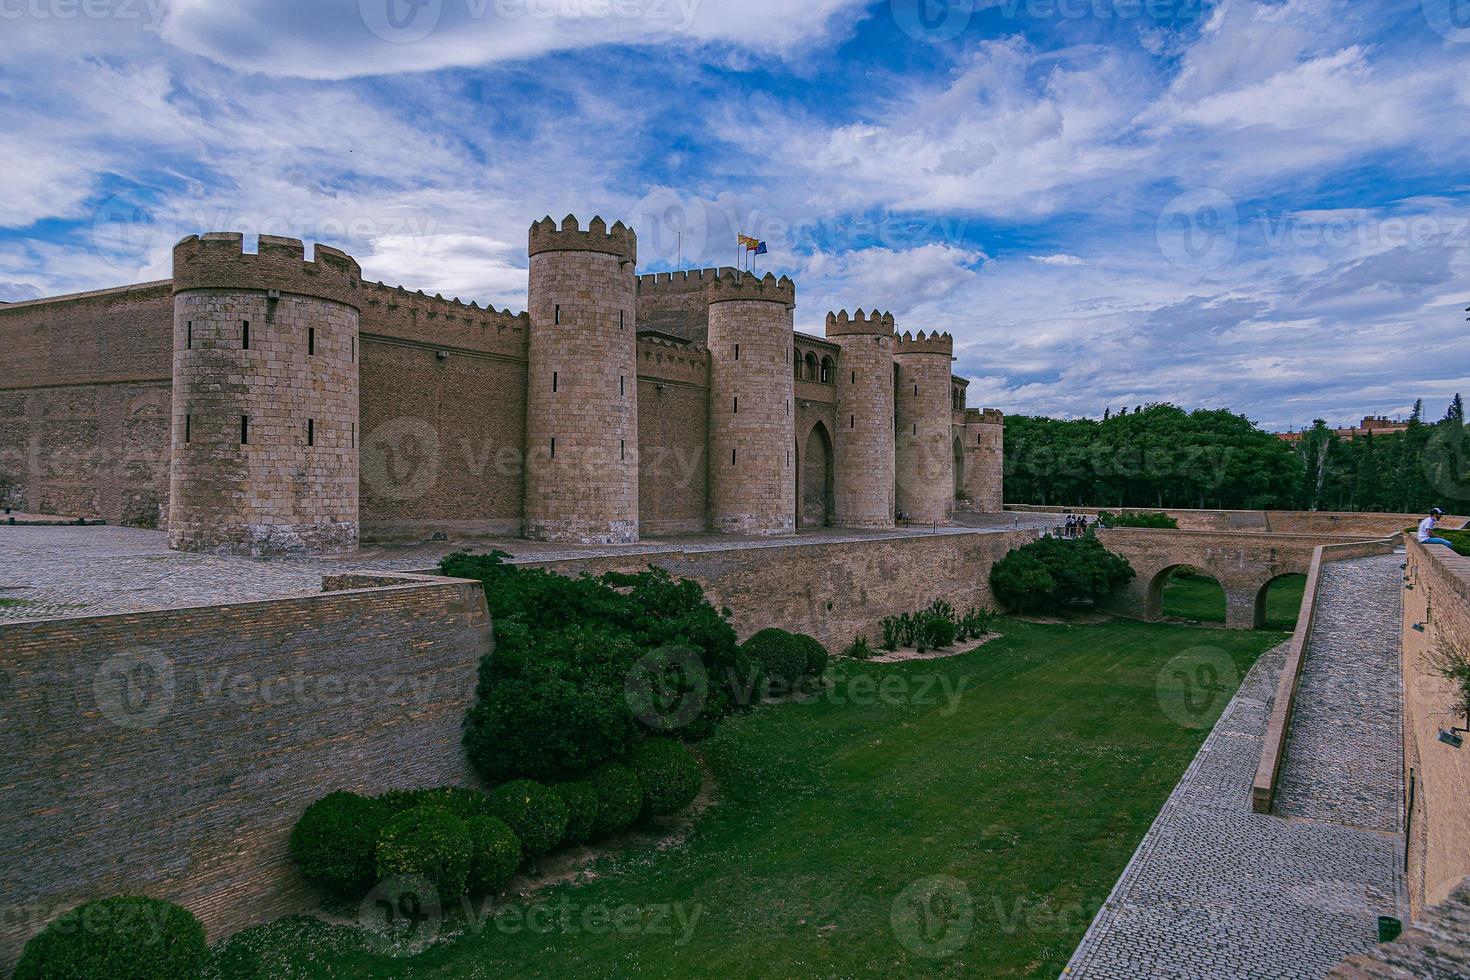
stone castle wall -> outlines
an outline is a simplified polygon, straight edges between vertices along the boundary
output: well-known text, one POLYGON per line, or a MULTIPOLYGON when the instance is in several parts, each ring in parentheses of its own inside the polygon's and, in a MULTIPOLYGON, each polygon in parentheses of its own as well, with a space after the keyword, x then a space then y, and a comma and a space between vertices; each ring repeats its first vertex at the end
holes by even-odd
POLYGON ((531 227, 530 330, 527 394, 527 465, 524 532, 528 537, 552 541, 622 543, 639 540, 636 315, 636 237, 619 223, 610 230, 597 218, 584 233, 575 218, 567 217, 559 230, 549 219, 531 227))
POLYGON ((21 510, 152 526, 165 519, 168 490, 172 314, 171 283, 161 282, 0 306, 0 484, 9 484, 9 504, 21 510))
POLYGON ((793 331, 794 286, 784 279, 780 324, 756 314, 781 303, 731 302, 716 332, 750 334, 738 363, 730 337, 709 348, 714 284, 747 276, 727 268, 636 276, 636 238, 630 229, 568 219, 560 227, 546 219, 531 228, 531 311, 515 313, 363 280, 351 257, 321 245, 308 263, 301 242, 264 236, 251 254, 238 234, 210 234, 180 243, 173 281, 0 307, 0 476, 9 486, 9 502, 24 510, 170 527, 177 547, 257 553, 341 550, 357 542, 523 534, 569 541, 630 541, 639 535, 723 530, 783 534, 801 526, 889 527, 894 510, 893 357, 907 343, 926 371, 926 399, 904 416, 930 436, 916 521, 948 514, 957 495, 1001 465, 961 432, 963 385, 928 347, 949 339, 899 339, 881 316, 866 348, 793 331), (743 444, 770 472, 718 466, 743 444), (964 478, 951 484, 950 446, 965 446, 964 478), (320 331, 323 352, 304 352, 311 331, 320 331), (253 350, 244 349, 243 324, 251 323, 253 350))
POLYGON ((921 331, 915 338, 905 334, 896 340, 895 361, 898 366, 894 395, 896 443, 896 509, 907 514, 910 521, 921 524, 946 523, 952 518, 955 500, 951 389, 952 341, 948 335, 927 336, 921 331))
POLYGON ((475 782, 460 743, 460 725, 472 700, 480 658, 489 652, 492 637, 480 584, 399 576, 389 587, 267 602, 0 625, 0 677, 6 678, 8 724, 0 726, 0 784, 6 787, 6 806, 0 810, 0 891, 0 973, 7 975, 25 940, 58 914, 83 901, 114 894, 140 894, 177 901, 200 916, 213 940, 245 926, 317 907, 321 898, 301 877, 287 852, 290 830, 308 804, 337 789, 364 792, 475 782))
POLYGON ((965 444, 963 484, 967 509, 983 513, 999 513, 1004 510, 1003 497, 1004 416, 1000 411, 968 409, 964 414, 964 424, 957 427, 957 435, 965 444))
POLYGON ((261 236, 258 254, 244 254, 240 235, 222 234, 183 239, 175 249, 172 436, 169 529, 170 546, 180 550, 260 555, 353 550, 358 542, 358 289, 361 273, 351 258, 319 245, 313 262, 304 262, 302 242, 261 236))
POLYGON ((761 535, 788 534, 795 531, 796 454, 792 372, 794 287, 790 280, 743 275, 715 281, 711 286, 708 337, 711 359, 709 413, 709 520, 711 528, 722 532, 761 535))

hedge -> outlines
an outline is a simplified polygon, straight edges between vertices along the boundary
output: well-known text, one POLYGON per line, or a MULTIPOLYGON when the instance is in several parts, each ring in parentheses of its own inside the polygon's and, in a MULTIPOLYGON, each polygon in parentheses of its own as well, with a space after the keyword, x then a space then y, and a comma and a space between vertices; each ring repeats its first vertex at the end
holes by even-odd
POLYGON ((86 903, 58 917, 26 944, 14 975, 19 980, 195 980, 210 959, 204 928, 192 913, 174 904, 151 898, 119 896, 86 903))
POLYGON ((570 816, 568 808, 556 791, 546 785, 530 780, 517 780, 498 787, 488 795, 493 813, 507 824, 520 840, 525 857, 532 860, 553 850, 565 840, 570 816))
POLYGON ((391 812, 390 807, 383 802, 348 792, 335 792, 309 806, 293 829, 290 839, 290 849, 294 859, 308 879, 336 893, 349 893, 370 887, 376 881, 376 851, 379 835, 391 812))
POLYGON ((473 857, 472 840, 465 820, 438 806, 426 805, 407 810, 393 817, 382 831, 376 851, 376 870, 380 879, 400 877, 424 877, 436 887, 440 901, 451 901, 464 894, 473 857))
POLYGON ((642 791, 642 814, 650 816, 661 816, 676 813, 688 807, 698 795, 702 786, 703 775, 699 765, 683 744, 667 739, 649 739, 640 745, 629 757, 628 764, 635 774, 642 791))
POLYGON ((587 781, 598 794, 598 812, 593 827, 593 835, 598 836, 618 832, 628 827, 640 816, 643 806, 643 792, 636 773, 628 766, 617 763, 609 763, 599 767, 590 774, 587 781))

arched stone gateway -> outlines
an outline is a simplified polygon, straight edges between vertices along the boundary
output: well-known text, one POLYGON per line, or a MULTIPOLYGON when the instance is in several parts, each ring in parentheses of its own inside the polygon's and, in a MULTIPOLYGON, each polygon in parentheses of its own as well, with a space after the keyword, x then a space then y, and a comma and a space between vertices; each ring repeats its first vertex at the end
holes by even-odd
POLYGON ((807 435, 804 445, 797 447, 800 460, 798 495, 798 525, 803 528, 828 526, 831 522, 833 507, 833 443, 825 425, 818 420, 807 435))
POLYGON ((964 447, 960 438, 956 436, 952 439, 953 459, 954 495, 957 500, 965 496, 966 479, 964 465, 964 447))
POLYGON ((1192 566, 1216 580, 1226 593, 1226 628, 1241 629, 1258 628, 1264 621, 1266 591, 1271 582, 1286 575, 1307 573, 1316 546, 1368 539, 1337 535, 1322 535, 1135 529, 1108 529, 1098 535, 1104 546, 1128 559, 1137 577, 1104 601, 1103 606, 1116 613, 1155 622, 1162 618, 1162 591, 1170 575, 1182 566, 1192 566))

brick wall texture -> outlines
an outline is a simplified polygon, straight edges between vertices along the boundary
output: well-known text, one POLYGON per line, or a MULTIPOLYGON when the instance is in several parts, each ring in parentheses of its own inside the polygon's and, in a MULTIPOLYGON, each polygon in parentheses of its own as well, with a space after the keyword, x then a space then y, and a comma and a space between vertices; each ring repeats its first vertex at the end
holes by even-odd
POLYGON ((1415 786, 1407 870, 1409 897, 1415 909, 1441 902, 1470 872, 1470 749, 1456 749, 1438 740, 1439 730, 1466 727, 1463 698, 1457 698, 1452 683, 1437 674, 1424 658, 1440 648, 1470 657, 1470 560, 1440 546, 1423 546, 1412 540, 1407 543, 1407 587, 1404 592, 1403 656, 1406 785, 1411 770, 1415 786))
POLYGON ((900 337, 894 359, 898 366, 894 396, 896 442, 896 509, 907 514, 910 521, 921 524, 949 522, 954 512, 953 442, 951 396, 951 354, 946 345, 934 344, 932 350, 921 334, 912 344, 900 337))
POLYGON ((314 907, 320 899, 294 869, 288 854, 289 832, 307 804, 337 789, 366 792, 471 781, 460 741, 460 724, 473 696, 477 665, 492 641, 480 585, 443 579, 394 587, 267 602, 0 626, 0 678, 4 678, 4 723, 0 725, 0 783, 6 796, 0 826, 0 974, 12 965, 25 939, 62 911, 84 900, 117 893, 144 894, 177 901, 200 916, 212 939, 253 923, 314 907))

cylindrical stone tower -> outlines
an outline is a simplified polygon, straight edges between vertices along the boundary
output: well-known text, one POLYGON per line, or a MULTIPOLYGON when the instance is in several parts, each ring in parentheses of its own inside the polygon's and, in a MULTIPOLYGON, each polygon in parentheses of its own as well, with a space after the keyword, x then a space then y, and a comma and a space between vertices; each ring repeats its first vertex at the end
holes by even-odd
POLYGON ((188 551, 252 555, 309 554, 355 549, 358 539, 358 336, 361 274, 357 263, 344 253, 318 244, 313 261, 306 263, 301 241, 260 235, 258 255, 243 254, 241 234, 220 233, 187 237, 175 247, 173 271, 174 313, 172 443, 168 532, 171 548, 188 551))
POLYGON ((531 226, 529 240, 530 261, 525 536, 537 540, 603 544, 636 542, 639 537, 636 324, 636 235, 619 221, 609 230, 601 218, 594 218, 583 233, 576 218, 568 215, 559 230, 549 217, 531 226))
POLYGON ((953 342, 949 334, 936 333, 927 337, 921 330, 915 338, 906 333, 896 340, 895 360, 897 367, 894 396, 896 448, 896 507, 915 523, 946 523, 952 519, 954 500, 951 383, 953 342))
POLYGON ((834 442, 834 526, 854 528, 886 528, 894 525, 895 444, 894 439, 894 318, 874 310, 869 318, 860 308, 852 318, 844 311, 826 316, 826 337, 840 345, 841 355, 835 380, 837 399, 834 442))
POLYGON ((965 415, 965 488, 974 510, 980 513, 1000 513, 1004 511, 1003 492, 1004 470, 1004 414, 998 409, 967 409, 965 415))
POLYGON ((795 440, 792 357, 795 287, 790 279, 767 274, 763 280, 747 273, 736 273, 714 280, 709 290, 709 321, 707 345, 710 351, 709 510, 711 528, 718 532, 763 535, 792 534, 795 529, 795 440))

